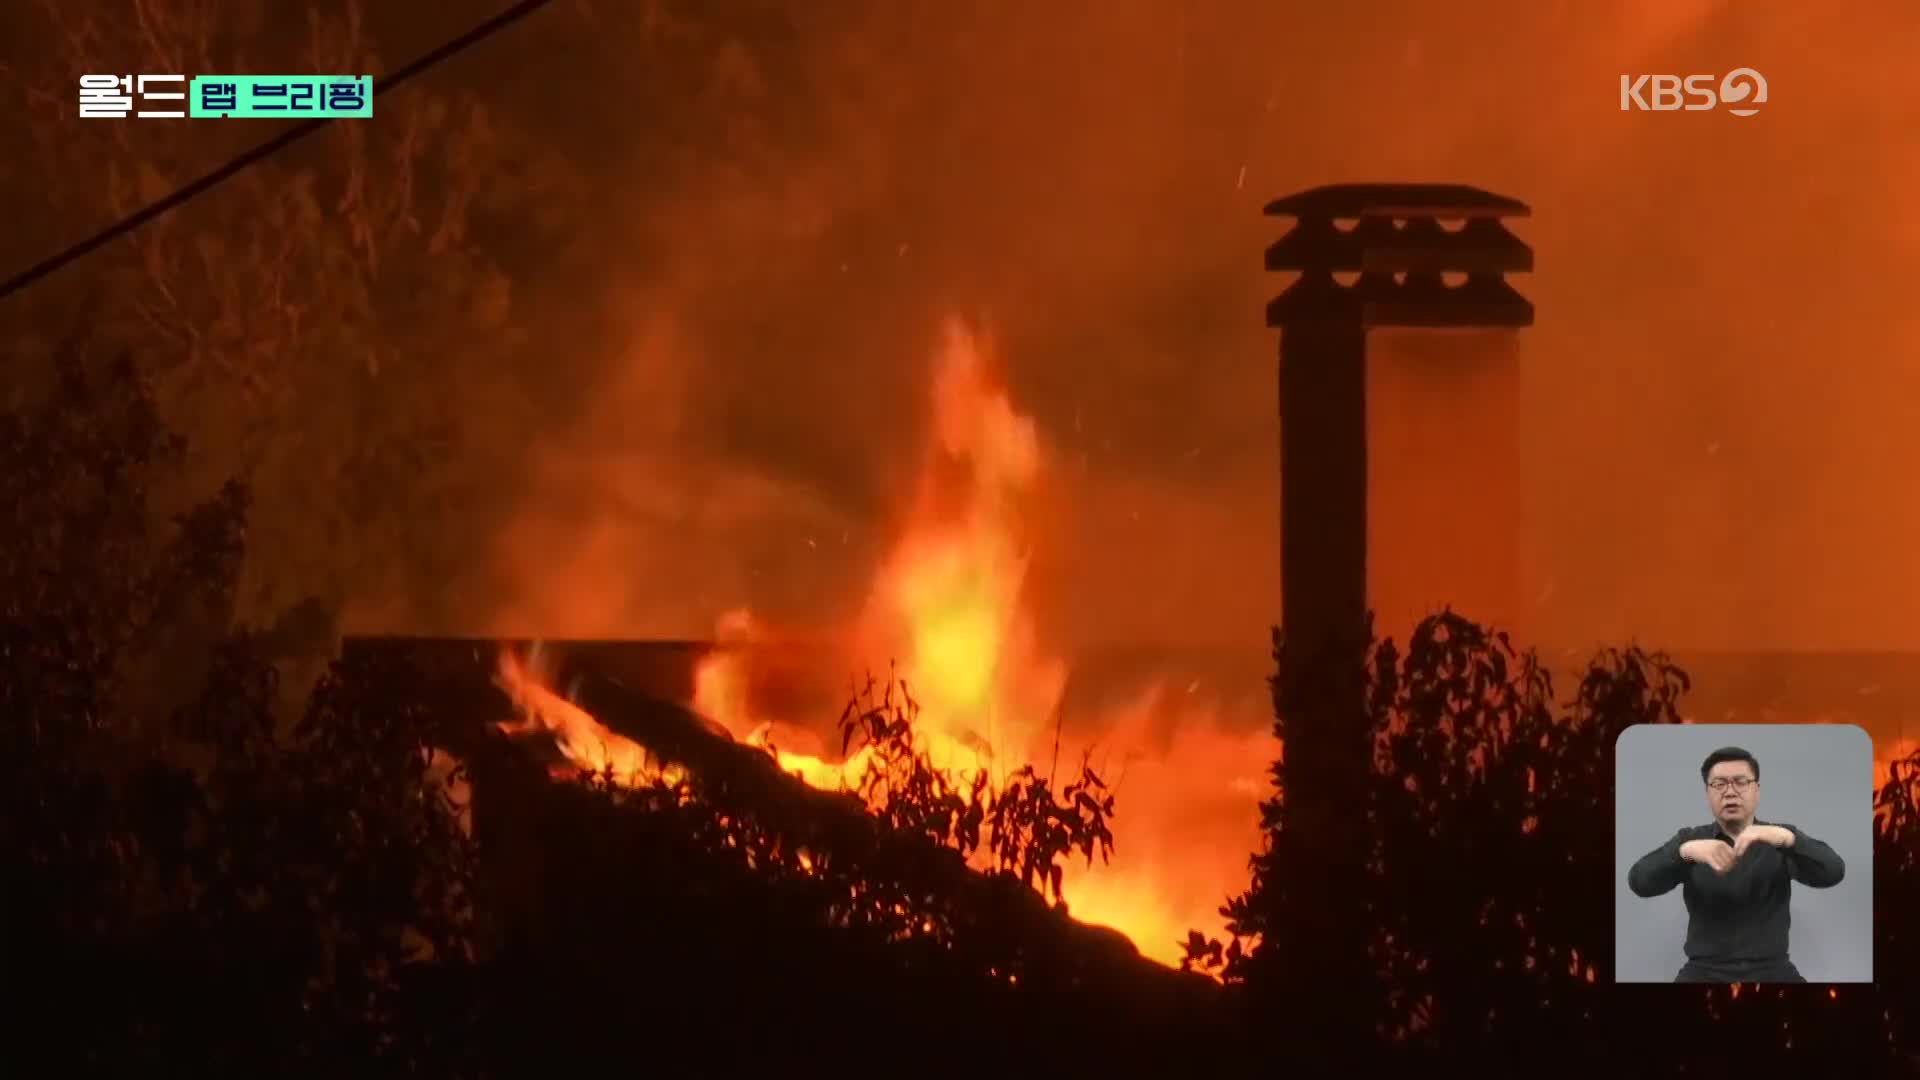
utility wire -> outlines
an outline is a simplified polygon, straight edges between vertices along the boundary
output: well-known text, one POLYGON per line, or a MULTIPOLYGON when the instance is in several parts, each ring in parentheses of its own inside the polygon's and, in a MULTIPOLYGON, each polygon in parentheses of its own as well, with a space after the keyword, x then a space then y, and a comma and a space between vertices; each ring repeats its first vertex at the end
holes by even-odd
MULTIPOLYGON (((212 188, 334 121, 333 116, 311 118, 246 152, 209 173, 64 250, 40 262, 0 284, 0 301, 212 188)), ((547 5, 552 0, 522 0, 510 8, 390 74, 375 80, 370 97, 378 97, 547 5)))

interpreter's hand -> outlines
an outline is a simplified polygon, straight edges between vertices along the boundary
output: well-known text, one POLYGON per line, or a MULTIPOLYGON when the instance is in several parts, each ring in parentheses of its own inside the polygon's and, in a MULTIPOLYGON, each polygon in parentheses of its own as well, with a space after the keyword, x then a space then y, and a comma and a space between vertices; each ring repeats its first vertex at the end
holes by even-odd
POLYGON ((1709 867, 1717 874, 1724 875, 1732 869, 1738 860, 1734 848, 1716 839, 1712 840, 1696 840, 1685 843, 1678 850, 1683 859, 1709 867))
POLYGON ((1736 859, 1743 857, 1750 848, 1757 844, 1764 844, 1778 848, 1790 847, 1795 840, 1792 831, 1780 826, 1754 824, 1748 826, 1735 841, 1733 851, 1736 859))

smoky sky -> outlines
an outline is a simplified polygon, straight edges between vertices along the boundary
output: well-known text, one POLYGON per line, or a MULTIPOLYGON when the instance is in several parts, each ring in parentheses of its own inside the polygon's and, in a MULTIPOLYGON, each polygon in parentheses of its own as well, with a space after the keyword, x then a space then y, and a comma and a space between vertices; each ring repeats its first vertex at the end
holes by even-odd
MULTIPOLYGON (((1913 83, 1895 62, 1920 20, 1895 5, 1862 5, 1827 20, 1737 4, 1644 3, 1592 10, 1568 4, 1374 5, 1348 11, 1273 4, 975 6, 960 14, 901 4, 844 25, 802 28, 791 49, 815 49, 813 97, 769 106, 807 128, 772 175, 689 179, 661 200, 608 213, 665 223, 678 240, 661 277, 629 298, 640 313, 677 326, 673 358, 628 348, 597 359, 625 385, 670 386, 683 420, 657 448, 663 485, 694 462, 745 487, 703 539, 659 570, 705 596, 642 617, 697 624, 725 594, 797 620, 818 617, 857 590, 918 459, 933 327, 946 312, 979 319, 995 333, 1015 403, 1035 416, 1050 451, 1054 527, 1036 551, 1031 591, 1055 639, 1260 641, 1277 608, 1274 339, 1261 322, 1260 248, 1279 231, 1257 211, 1270 196, 1319 183, 1372 179, 1459 180, 1522 197, 1536 214, 1517 227, 1537 249, 1539 269, 1522 284, 1541 312, 1525 350, 1528 591, 1539 636, 1570 642, 1626 637, 1696 647, 1892 647, 1910 644, 1906 608, 1920 581, 1906 563, 1917 515, 1904 497, 1915 333, 1899 284, 1916 247, 1915 215, 1894 195, 1915 173, 1913 83), (1756 66, 1773 85, 1759 117, 1620 112, 1620 73, 1727 70, 1756 66)), ((613 548, 660 550, 636 535, 613 548)), ((533 516, 556 494, 531 494, 533 516)))
MULTIPOLYGON (((1513 227, 1536 248, 1538 271, 1515 282, 1539 309, 1522 354, 1526 578, 1531 636, 1567 645, 1630 638, 1671 647, 1914 648, 1920 506, 1909 496, 1920 334, 1908 295, 1920 229, 1909 193, 1920 176, 1920 76, 1907 73, 1920 40, 1920 11, 1895 0, 1822 7, 1699 1, 1314 4, 1223 2, 711 5, 561 4, 431 77, 463 84, 545 140, 536 149, 590 178, 565 207, 596 222, 585 249, 545 253, 518 237, 498 241, 546 377, 540 423, 500 431, 516 462, 491 486, 504 511, 433 627, 644 636, 699 636, 733 606, 794 623, 832 619, 856 608, 924 459, 930 365, 943 318, 964 316, 990 333, 1015 405, 1036 419, 1049 463, 1029 590, 1046 638, 1067 654, 1104 642, 1226 643, 1260 654, 1279 609, 1275 333, 1264 326, 1261 251, 1281 230, 1258 211, 1273 196, 1324 183, 1373 180, 1466 182, 1528 201, 1534 216, 1513 227), (1621 73, 1721 73, 1745 65, 1768 76, 1771 98, 1758 117, 1620 111, 1621 73), (692 77, 669 62, 696 47, 717 58, 692 77)), ((474 22, 489 4, 379 15, 385 63, 416 54, 474 22)), ((393 628, 413 617, 363 596, 358 623, 393 628)))
MULTIPOLYGON (((1385 179, 1471 182, 1530 202, 1535 216, 1515 226, 1536 248, 1539 270, 1520 283, 1540 312, 1525 344, 1526 577, 1536 635, 1566 644, 1627 637, 1681 647, 1908 648, 1920 577, 1909 559, 1920 516, 1904 493, 1913 459, 1915 320, 1904 300, 1920 224, 1902 192, 1920 173, 1912 132, 1919 78, 1903 74, 1920 15, 1888 2, 1818 16, 1783 7, 1653 0, 1630 4, 1234 4, 894 5, 835 26, 801 28, 790 48, 815 50, 813 97, 772 106, 806 128, 775 175, 686 183, 662 202, 623 207, 612 183, 609 214, 669 221, 678 244, 660 286, 630 297, 637 312, 676 325, 679 354, 632 349, 595 358, 627 385, 670 385, 684 421, 657 448, 664 485, 691 461, 745 486, 704 537, 657 569, 718 605, 724 594, 796 619, 817 617, 857 591, 919 456, 930 345, 940 316, 959 312, 992 328, 1015 402, 1037 418, 1052 464, 1052 527, 1036 550, 1031 591, 1054 640, 1260 642, 1278 607, 1274 334, 1262 325, 1260 251, 1280 230, 1257 211, 1272 196, 1320 183, 1385 179), (1620 74, 1722 72, 1743 65, 1768 75, 1771 101, 1758 117, 1620 111, 1620 74)), ((636 607, 689 633, 706 617, 699 602, 636 607)), ((556 494, 528 496, 536 518, 556 494)), ((581 122, 618 125, 605 107, 581 122)), ((688 547, 685 532, 651 550, 688 547)), ((588 482, 561 501, 596 497, 588 482)))

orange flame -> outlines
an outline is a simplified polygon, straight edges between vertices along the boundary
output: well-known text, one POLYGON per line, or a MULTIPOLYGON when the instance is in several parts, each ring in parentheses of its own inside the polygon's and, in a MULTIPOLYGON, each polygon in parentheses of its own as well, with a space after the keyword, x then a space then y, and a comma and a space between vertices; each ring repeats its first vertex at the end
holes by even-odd
MULTIPOLYGON (((1902 765, 1920 749, 1920 740, 1908 739, 1898 739, 1887 741, 1875 741, 1874 788, 1876 794, 1892 780, 1892 767, 1897 764, 1902 765)), ((1903 778, 1913 771, 1909 768, 1902 768, 1903 778)))
MULTIPOLYGON (((1111 865, 1069 865, 1062 880, 1074 916, 1121 930, 1150 958, 1174 965, 1190 928, 1220 933, 1219 904, 1245 886, 1247 856, 1259 843, 1256 804, 1266 788, 1261 773, 1276 752, 1263 704, 1247 734, 1229 734, 1215 707, 1189 687, 1184 695, 1159 686, 1096 719, 1097 747, 1062 739, 1061 710, 1069 666, 1043 646, 1025 602, 1029 514, 1044 465, 1040 434, 990 377, 990 350, 964 327, 950 325, 938 355, 933 380, 932 452, 894 550, 878 569, 853 632, 839 639, 847 672, 894 660, 919 706, 916 747, 963 783, 984 770, 996 781, 1023 764, 1042 769, 1097 749, 1097 766, 1118 796, 1117 840, 1111 865)), ((781 747, 816 739, 816 718, 756 715, 750 698, 755 650, 764 633, 744 611, 720 619, 719 648, 698 664, 692 706, 744 742, 772 750, 783 767, 818 788, 856 787, 871 752, 863 749, 842 762, 781 747)), ((546 734, 573 768, 632 786, 666 778, 639 745, 612 732, 548 686, 538 661, 504 653, 496 679, 522 717, 501 727, 513 735, 546 734)))
POLYGON ((578 772, 606 777, 619 785, 634 787, 675 778, 672 770, 658 768, 642 746, 604 727, 595 718, 548 687, 538 653, 524 660, 507 650, 501 652, 495 682, 513 704, 519 719, 499 723, 498 728, 508 736, 520 737, 540 733, 548 735, 564 757, 578 772))
MULTIPOLYGON (((934 762, 964 779, 984 769, 998 779, 1022 763, 1053 770, 1068 666, 1041 643, 1025 601, 1029 514, 1046 465, 1038 432, 990 379, 990 353, 983 342, 955 325, 946 335, 933 378, 933 449, 894 550, 877 570, 866 605, 839 659, 849 672, 883 659, 896 660, 921 708, 916 741, 934 762)), ((1188 929, 1220 932, 1219 904, 1246 884, 1246 858, 1260 843, 1255 806, 1268 787, 1263 771, 1280 750, 1270 737, 1264 699, 1255 696, 1257 721, 1236 734, 1221 723, 1221 706, 1162 684, 1097 718, 1098 744, 1085 747, 1080 724, 1062 749, 1070 761, 1086 749, 1118 795, 1117 843, 1111 865, 1067 866, 1064 883, 1074 916, 1125 932, 1146 957, 1177 964, 1188 929)), ((862 749, 843 762, 785 747, 807 742, 819 718, 756 715, 750 697, 755 649, 765 635, 744 610, 720 619, 717 649, 697 668, 692 706, 744 742, 772 750, 783 768, 819 788, 856 787, 871 752, 862 749)), ((548 687, 536 655, 525 660, 503 652, 497 679, 521 715, 503 731, 547 734, 573 768, 632 785, 670 779, 636 743, 612 732, 548 687)), ((1888 763, 1913 751, 1906 740, 1876 752, 1876 786, 1886 783, 1888 763)))
POLYGON ((900 659, 933 734, 971 766, 992 766, 994 754, 1029 754, 1038 731, 1051 724, 1066 683, 1066 665, 1042 653, 1021 600, 1028 565, 1023 542, 1022 500, 1040 476, 1040 445, 1032 420, 1017 414, 987 380, 987 356, 981 344, 960 328, 950 326, 934 378, 934 421, 939 453, 927 468, 902 541, 879 572, 859 637, 871 652, 900 659), (943 465, 964 467, 964 477, 955 483, 943 465))
MULTIPOLYGON (((916 740, 934 762, 964 778, 986 769, 997 779, 1025 763, 1050 768, 1069 667, 1043 647, 1022 597, 1028 565, 1025 517, 1044 464, 1038 432, 989 379, 989 353, 982 340, 951 325, 939 355, 933 384, 935 448, 897 547, 880 568, 852 643, 862 663, 882 656, 896 659, 921 709, 916 740)), ((1201 699, 1154 688, 1099 722, 1104 760, 1120 769, 1104 777, 1119 790, 1118 840, 1111 865, 1069 865, 1063 883, 1075 917, 1120 929, 1150 958, 1177 964, 1188 929, 1219 931, 1222 899, 1245 885, 1245 860, 1258 841, 1255 806, 1263 790, 1260 773, 1275 751, 1263 719, 1251 735, 1228 735, 1201 699), (1156 739, 1174 720, 1180 734, 1176 739, 1156 739)), ((701 664, 694 706, 749 741, 767 746, 773 723, 748 714, 749 652, 721 651, 701 664)), ((864 751, 842 764, 780 751, 780 763, 818 787, 852 786, 866 765, 864 751)), ((722 631, 751 635, 751 620, 733 615, 722 631)))

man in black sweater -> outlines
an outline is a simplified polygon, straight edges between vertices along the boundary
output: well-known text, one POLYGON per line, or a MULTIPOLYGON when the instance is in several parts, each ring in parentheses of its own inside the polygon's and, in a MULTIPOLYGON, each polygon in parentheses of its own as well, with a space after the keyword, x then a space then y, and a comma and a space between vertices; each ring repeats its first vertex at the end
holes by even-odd
POLYGON ((1680 829, 1673 838, 1637 861, 1628 872, 1628 887, 1639 897, 1657 897, 1681 886, 1689 918, 1684 950, 1687 960, 1675 979, 1677 983, 1806 982, 1788 958, 1791 889, 1794 882, 1816 888, 1832 887, 1842 880, 1846 866, 1832 847, 1791 826, 1756 821, 1760 774, 1758 761, 1745 750, 1728 747, 1711 753, 1700 768, 1713 823, 1680 829))

